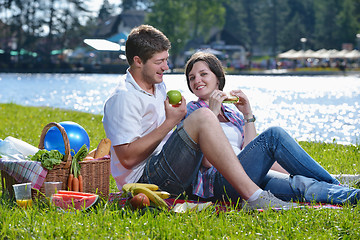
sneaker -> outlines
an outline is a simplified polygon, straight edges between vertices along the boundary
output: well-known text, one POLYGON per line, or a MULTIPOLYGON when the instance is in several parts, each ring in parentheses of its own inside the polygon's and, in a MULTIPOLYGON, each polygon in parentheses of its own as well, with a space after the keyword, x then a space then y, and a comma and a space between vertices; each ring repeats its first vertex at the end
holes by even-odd
POLYGON ((242 208, 246 211, 258 209, 262 209, 266 210, 267 209, 276 208, 284 210, 287 210, 293 207, 296 207, 297 205, 296 203, 288 202, 283 201, 277 198, 269 191, 263 191, 260 195, 256 200, 251 202, 243 201, 242 208))

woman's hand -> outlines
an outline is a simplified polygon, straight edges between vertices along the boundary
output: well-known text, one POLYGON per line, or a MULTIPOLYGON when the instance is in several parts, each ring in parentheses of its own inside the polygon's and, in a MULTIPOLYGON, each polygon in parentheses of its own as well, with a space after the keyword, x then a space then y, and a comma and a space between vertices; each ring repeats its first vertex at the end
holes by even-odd
POLYGON ((225 101, 226 97, 226 94, 223 92, 219 90, 215 90, 210 96, 209 101, 209 106, 210 110, 212 110, 217 117, 220 114, 221 110, 221 105, 224 99, 225 101))
POLYGON ((230 93, 233 95, 238 97, 239 99, 239 100, 235 105, 238 109, 244 116, 244 117, 248 116, 252 117, 252 112, 251 108, 250 103, 246 95, 240 90, 232 90, 230 93))

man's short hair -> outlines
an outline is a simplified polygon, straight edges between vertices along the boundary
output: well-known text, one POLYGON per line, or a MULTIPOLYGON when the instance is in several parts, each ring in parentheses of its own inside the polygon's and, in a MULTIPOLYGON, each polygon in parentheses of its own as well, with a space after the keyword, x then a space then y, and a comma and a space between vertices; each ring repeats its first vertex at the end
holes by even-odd
POLYGON ((126 43, 126 57, 129 65, 132 65, 134 61, 133 58, 137 56, 145 63, 155 54, 160 52, 167 51, 171 48, 171 44, 167 37, 159 30, 149 25, 141 25, 131 30, 126 43))

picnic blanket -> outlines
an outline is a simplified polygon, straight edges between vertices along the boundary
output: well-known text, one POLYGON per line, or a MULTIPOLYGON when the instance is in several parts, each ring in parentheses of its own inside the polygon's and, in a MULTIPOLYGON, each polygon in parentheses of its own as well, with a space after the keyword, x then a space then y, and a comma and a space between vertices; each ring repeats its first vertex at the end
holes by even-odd
MULTIPOLYGON (((216 213, 232 211, 236 210, 241 212, 241 206, 238 204, 224 201, 220 202, 208 202, 202 201, 188 200, 172 198, 167 198, 169 199, 164 199, 168 206, 169 211, 179 212, 177 213, 185 212, 189 210, 201 211, 205 209, 210 206, 214 206, 216 213)), ((317 203, 319 204, 305 203, 300 203, 298 208, 305 208, 328 209, 342 209, 342 207, 338 205, 327 204, 317 203)), ((118 192, 114 193, 110 193, 108 201, 110 203, 119 203, 120 207, 124 207, 127 199, 122 197, 122 192, 118 192)), ((277 208, 273 208, 272 210, 279 211, 283 209, 277 208)), ((263 212, 263 209, 257 209, 258 212, 263 212)))
POLYGON ((42 167, 40 162, 23 160, 17 159, 12 159, 4 155, 0 160, 0 170, 4 171, 10 176, 14 178, 17 182, 22 183, 31 182, 32 188, 39 190, 43 184, 45 180, 48 171, 42 167))

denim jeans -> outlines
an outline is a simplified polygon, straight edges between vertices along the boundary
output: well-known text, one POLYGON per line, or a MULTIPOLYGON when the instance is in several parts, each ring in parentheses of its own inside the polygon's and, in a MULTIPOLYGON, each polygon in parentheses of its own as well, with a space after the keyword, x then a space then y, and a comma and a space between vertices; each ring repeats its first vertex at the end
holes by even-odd
MULTIPOLYGON (((281 127, 271 127, 258 136, 241 151, 238 157, 246 172, 253 181, 260 187, 265 190, 269 190, 277 197, 283 200, 287 201, 292 199, 307 202, 314 201, 328 203, 341 204, 345 202, 356 203, 360 198, 360 190, 346 187, 340 185, 339 181, 334 178, 322 167, 302 149, 300 145, 286 132, 281 127), (269 170, 276 160, 290 175, 269 170)), ((214 185, 214 193, 216 199, 231 198, 234 202, 240 197, 234 189, 218 171, 214 185)))
MULTIPOLYGON (((240 161, 249 177, 260 187, 265 190, 270 190, 274 195, 283 200, 296 200, 309 202, 315 200, 319 202, 341 204, 347 201, 351 203, 356 203, 360 197, 360 189, 352 189, 340 185, 339 181, 334 178, 302 149, 295 140, 288 135, 282 128, 276 127, 272 127, 262 133, 246 146, 238 156, 239 161, 240 161), (269 170, 275 161, 276 161, 291 174, 289 175, 269 170)), ((174 132, 164 146, 162 150, 159 154, 148 159, 142 176, 139 181, 140 182, 157 184, 162 190, 167 191, 173 194, 179 194, 185 191, 189 187, 196 176, 201 164, 202 153, 199 147, 188 135, 181 124, 174 132)), ((213 200, 231 199, 236 202, 240 197, 236 191, 220 173, 216 172, 214 184, 214 196, 213 200)))
POLYGON ((167 191, 173 194, 181 194, 190 186, 198 171, 201 165, 202 153, 198 145, 187 134, 182 125, 180 124, 164 145, 160 153, 148 159, 144 169, 144 173, 138 182, 157 184, 161 190, 167 191))

